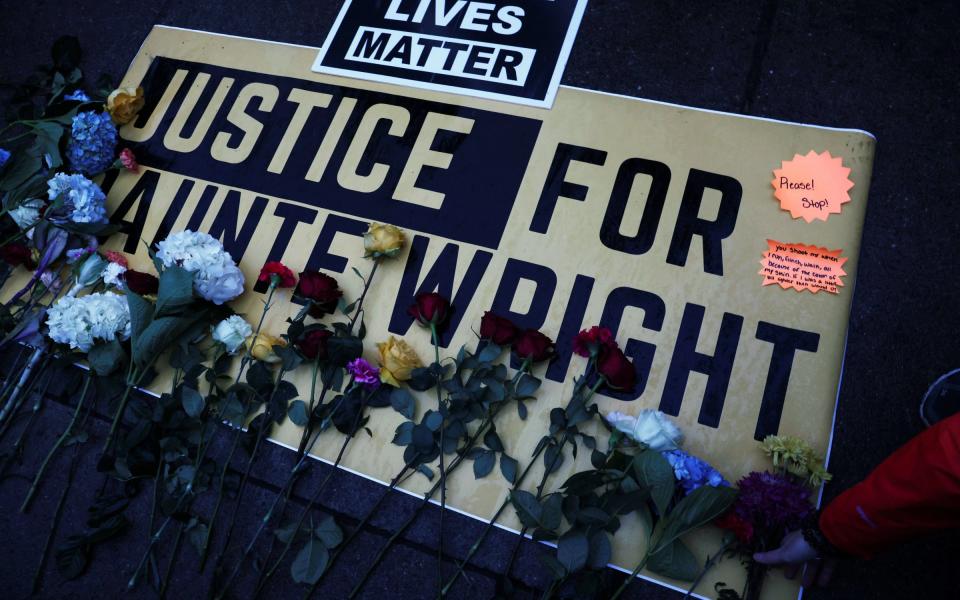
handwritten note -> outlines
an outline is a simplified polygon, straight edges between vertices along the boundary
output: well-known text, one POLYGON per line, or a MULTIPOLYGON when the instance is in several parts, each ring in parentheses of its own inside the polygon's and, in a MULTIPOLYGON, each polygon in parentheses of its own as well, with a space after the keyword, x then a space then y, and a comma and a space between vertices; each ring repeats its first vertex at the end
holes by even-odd
POLYGON ((842 267, 848 258, 840 257, 841 249, 831 251, 826 248, 796 243, 786 243, 767 239, 768 250, 764 252, 761 262, 762 268, 759 272, 763 277, 763 285, 778 284, 784 289, 793 288, 799 291, 808 290, 813 293, 824 291, 836 294, 843 285, 841 277, 846 275, 842 267))
POLYGON ((775 197, 780 201, 782 209, 790 212, 793 218, 803 218, 808 224, 816 219, 826 221, 831 214, 840 213, 842 204, 850 201, 849 190, 855 185, 848 177, 851 169, 843 166, 841 157, 832 157, 828 150, 820 155, 812 150, 803 156, 796 153, 791 161, 782 161, 781 168, 774 170, 774 178, 772 182, 775 197))

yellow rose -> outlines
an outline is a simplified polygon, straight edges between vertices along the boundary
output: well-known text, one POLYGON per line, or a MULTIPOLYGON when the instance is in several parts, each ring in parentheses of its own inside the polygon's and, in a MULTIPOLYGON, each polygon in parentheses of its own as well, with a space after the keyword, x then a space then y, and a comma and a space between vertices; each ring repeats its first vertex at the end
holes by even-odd
POLYGON ((286 342, 281 338, 275 337, 266 333, 262 332, 255 337, 251 335, 246 342, 247 347, 251 355, 257 360, 267 363, 275 364, 283 361, 273 350, 273 346, 286 346, 286 342))
POLYGON ((401 382, 409 380, 413 370, 424 366, 414 350, 403 340, 391 336, 387 341, 377 344, 379 353, 380 375, 382 381, 398 388, 401 382))
POLYGON ((142 86, 135 88, 119 88, 113 91, 108 97, 106 103, 106 109, 116 125, 125 125, 133 120, 144 105, 144 99, 142 86))
POLYGON ((364 236, 364 247, 366 251, 366 257, 371 258, 378 258, 382 256, 391 258, 397 255, 401 250, 405 242, 405 238, 402 230, 393 225, 383 224, 373 222, 369 225, 368 230, 364 236))

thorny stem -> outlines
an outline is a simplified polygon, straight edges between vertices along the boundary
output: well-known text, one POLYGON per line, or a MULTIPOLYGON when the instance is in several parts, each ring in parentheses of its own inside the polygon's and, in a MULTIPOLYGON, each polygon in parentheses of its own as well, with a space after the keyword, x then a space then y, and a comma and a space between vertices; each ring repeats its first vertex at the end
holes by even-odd
MULTIPOLYGON (((446 418, 442 396, 442 370, 438 372, 436 390, 438 409, 441 415, 440 434, 439 470, 441 502, 439 516, 437 560, 437 591, 442 597, 443 581, 443 521, 446 504, 446 477, 444 443, 445 439, 445 426, 446 418)), ((439 342, 436 323, 431 321, 431 338, 435 355, 435 364, 440 365, 439 342)))

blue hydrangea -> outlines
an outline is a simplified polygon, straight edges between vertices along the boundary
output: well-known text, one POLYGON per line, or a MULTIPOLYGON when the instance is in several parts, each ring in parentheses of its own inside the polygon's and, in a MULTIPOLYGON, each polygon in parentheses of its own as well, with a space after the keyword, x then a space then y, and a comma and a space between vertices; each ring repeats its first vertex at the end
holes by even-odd
POLYGON ((730 485, 719 472, 706 462, 681 450, 674 450, 661 453, 674 469, 675 476, 687 494, 704 485, 709 485, 713 487, 726 486, 730 485))
POLYGON ((106 198, 103 192, 96 183, 79 174, 70 175, 63 173, 59 173, 48 181, 48 197, 51 202, 62 196, 64 201, 64 208, 67 212, 67 219, 77 223, 104 223, 108 221, 106 214, 105 202, 106 198))
POLYGON ((92 100, 90 98, 83 90, 79 89, 71 93, 64 96, 64 99, 68 101, 89 102, 92 100))
POLYGON ((94 175, 104 171, 113 163, 115 147, 117 142, 117 131, 108 113, 98 113, 94 111, 88 111, 77 114, 73 119, 71 137, 67 146, 67 154, 70 166, 75 171, 90 175, 94 175))
POLYGON ((0 147, 0 168, 2 168, 10 158, 11 154, 10 152, 0 147))

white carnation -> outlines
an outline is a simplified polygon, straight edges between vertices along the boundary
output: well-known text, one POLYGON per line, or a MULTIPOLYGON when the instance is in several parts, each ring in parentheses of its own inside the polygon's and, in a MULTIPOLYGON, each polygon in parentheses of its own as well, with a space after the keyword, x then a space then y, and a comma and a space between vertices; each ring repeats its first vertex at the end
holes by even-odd
POLYGON ((248 337, 252 335, 252 329, 251 325, 238 315, 233 315, 223 320, 214 327, 212 336, 215 341, 222 343, 230 354, 234 354, 243 344, 248 337))
POLYGON ((123 276, 127 269, 127 268, 120 264, 112 262, 109 262, 103 270, 101 275, 104 282, 107 286, 111 286, 120 289, 124 289, 124 285, 123 276))
POLYGON ((90 294, 79 298, 67 296, 60 299, 48 310, 47 316, 48 336, 56 342, 68 345, 72 348, 86 352, 98 341, 108 342, 117 339, 127 339, 130 335, 130 314, 126 299, 120 295, 108 292, 90 294))
POLYGON ((644 444, 655 451, 667 451, 677 449, 682 442, 683 435, 680 429, 671 421, 669 417, 660 411, 649 409, 644 409, 636 417, 618 412, 610 412, 605 418, 609 424, 635 441, 644 444))
POLYGON ((244 276, 232 258, 219 241, 206 233, 187 230, 168 236, 166 240, 159 242, 156 256, 167 267, 176 265, 194 273, 194 287, 200 296, 218 305, 225 303, 241 295, 244 290, 244 276))
POLYGON ((40 217, 40 210, 43 206, 43 200, 34 198, 26 200, 17 207, 9 211, 9 215, 16 223, 20 229, 28 229, 38 221, 40 217))

